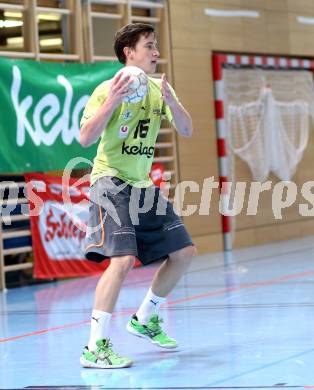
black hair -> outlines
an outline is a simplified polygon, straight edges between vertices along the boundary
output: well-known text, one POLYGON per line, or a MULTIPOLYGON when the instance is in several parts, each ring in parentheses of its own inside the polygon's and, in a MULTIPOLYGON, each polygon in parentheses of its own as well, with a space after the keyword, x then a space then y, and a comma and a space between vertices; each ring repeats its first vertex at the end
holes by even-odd
POLYGON ((144 23, 130 23, 117 31, 114 38, 114 50, 117 57, 120 63, 125 64, 126 62, 126 57, 123 50, 126 47, 132 48, 134 49, 141 36, 143 35, 146 37, 150 34, 155 32, 154 28, 152 25, 144 23))

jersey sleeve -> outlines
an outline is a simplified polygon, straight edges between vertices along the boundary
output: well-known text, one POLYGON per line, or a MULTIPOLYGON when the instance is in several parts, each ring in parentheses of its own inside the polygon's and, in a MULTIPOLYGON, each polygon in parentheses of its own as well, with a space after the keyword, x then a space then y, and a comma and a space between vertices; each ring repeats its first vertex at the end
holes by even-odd
POLYGON ((82 127, 85 123, 88 120, 94 116, 99 108, 104 102, 106 99, 108 95, 109 89, 108 83, 103 83, 96 88, 88 100, 83 112, 83 115, 80 122, 80 127, 82 127))
MULTIPOLYGON (((163 114, 162 118, 165 119, 166 119, 170 122, 174 121, 173 120, 173 117, 170 109, 169 106, 164 103, 163 106, 162 114, 163 114)), ((171 92, 178 102, 179 102, 179 100, 174 90, 170 84, 168 82, 169 87, 171 91, 171 92)))

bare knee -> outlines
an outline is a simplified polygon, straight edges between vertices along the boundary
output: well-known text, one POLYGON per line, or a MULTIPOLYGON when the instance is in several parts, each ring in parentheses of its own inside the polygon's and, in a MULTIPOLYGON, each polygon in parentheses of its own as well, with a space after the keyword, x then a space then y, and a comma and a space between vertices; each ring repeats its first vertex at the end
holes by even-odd
POLYGON ((182 257, 186 259, 185 261, 190 265, 190 264, 195 256, 197 255, 197 251, 194 245, 193 245, 186 247, 182 249, 182 257))
POLYGON ((133 267, 135 263, 135 258, 136 257, 127 255, 128 256, 123 256, 115 257, 111 258, 111 260, 110 267, 112 271, 116 273, 119 277, 124 279, 125 277, 128 273, 133 267))
POLYGON ((187 267, 191 264, 192 260, 197 254, 197 252, 195 246, 191 245, 172 253, 169 255, 169 259, 173 261, 179 261, 183 266, 183 264, 187 267))

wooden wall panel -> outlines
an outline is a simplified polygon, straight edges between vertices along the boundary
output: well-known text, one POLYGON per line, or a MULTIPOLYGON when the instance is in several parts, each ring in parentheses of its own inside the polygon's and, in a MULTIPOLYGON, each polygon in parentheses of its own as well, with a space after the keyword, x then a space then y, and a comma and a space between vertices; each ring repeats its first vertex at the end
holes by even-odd
MULTIPOLYGON (((287 11, 288 9, 288 4, 287 0, 264 0, 264 8, 265 10, 276 11, 287 11)), ((244 1, 249 2, 249 0, 246 0, 244 1)))
POLYGON ((220 233, 218 234, 204 235, 202 236, 198 235, 198 236, 194 235, 193 237, 193 241, 197 249, 198 253, 198 254, 202 254, 212 252, 217 252, 222 250, 222 246, 221 235, 220 233))
MULTIPOLYGON (((199 184, 205 177, 219 177, 216 147, 216 133, 213 102, 213 84, 211 66, 211 55, 213 51, 283 55, 314 57, 314 25, 299 24, 297 16, 314 17, 314 2, 309 0, 169 0, 171 30, 174 80, 175 87, 182 101, 189 110, 194 119, 195 131, 193 138, 188 140, 178 138, 178 151, 180 180, 190 180, 194 178, 199 184), (204 14, 204 8, 213 8, 223 10, 237 10, 242 9, 255 10, 260 13, 260 18, 251 18, 209 17, 204 14)), ((306 203, 300 192, 303 182, 314 179, 314 138, 312 134, 303 159, 294 178, 298 188, 297 200, 294 205, 282 211, 283 219, 278 221, 274 217, 272 207, 272 191, 267 191, 261 194, 257 216, 246 216, 248 193, 246 195, 243 211, 236 219, 235 247, 263 244, 268 242, 305 236, 314 234, 314 217, 302 217, 299 212, 299 203, 306 203)), ((218 193, 213 191, 211 215, 206 218, 197 214, 184 218, 195 242, 200 244, 200 252, 213 251, 221 248, 221 237, 218 233, 220 228, 219 199, 218 193)), ((249 182, 252 180, 247 166, 237 158, 236 165, 237 179, 249 182)), ((200 194, 191 194, 186 197, 186 202, 195 203, 200 199, 200 194)), ((272 187, 278 182, 277 178, 271 175, 272 187)))
POLYGON ((312 0, 296 0, 298 1, 292 0, 287 0, 288 8, 288 10, 294 12, 304 14, 309 14, 314 13, 314 4, 312 0))
POLYGON ((272 11, 265 14, 266 25, 267 47, 267 53, 288 53, 290 48, 289 29, 289 16, 287 12, 277 11, 272 11))
MULTIPOLYGON (((218 181, 218 174, 216 144, 216 132, 214 124, 213 93, 213 86, 211 76, 211 59, 207 52, 202 49, 189 49, 183 50, 178 48, 173 50, 174 81, 177 93, 180 99, 189 112, 193 113, 194 125, 194 136, 190 138, 178 137, 178 155, 179 163, 180 181, 195 181, 199 186, 200 192, 195 194, 187 191, 185 198, 185 204, 197 205, 199 207, 204 179, 211 176, 215 176, 218 181), (193 61, 186 61, 186 56, 193 59, 193 61), (199 71, 195 72, 195 67, 196 63, 199 71)), ((200 216, 198 212, 184 219, 187 225, 188 230, 192 233, 194 237, 216 234, 220 232, 220 216, 217 208, 213 206, 209 216, 200 216)), ((213 191, 212 205, 218 205, 218 192, 216 189, 216 195, 213 191)), ((221 251, 222 246, 221 235, 219 234, 220 238, 218 247, 221 251)))
POLYGON ((309 56, 313 55, 313 53, 314 31, 310 33, 306 33, 297 31, 294 31, 290 33, 290 48, 292 52, 296 55, 305 56, 309 56))

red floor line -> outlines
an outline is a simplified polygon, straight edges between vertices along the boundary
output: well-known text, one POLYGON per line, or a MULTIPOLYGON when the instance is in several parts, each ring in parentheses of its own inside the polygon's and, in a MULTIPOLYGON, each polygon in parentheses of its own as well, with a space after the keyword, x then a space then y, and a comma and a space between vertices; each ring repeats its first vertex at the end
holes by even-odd
MULTIPOLYGON (((223 295, 230 292, 240 291, 246 289, 259 288, 257 287, 279 284, 286 281, 314 274, 314 270, 309 270, 311 271, 302 272, 294 274, 283 276, 279 278, 269 280, 259 281, 252 283, 245 284, 241 284, 237 286, 221 289, 184 298, 166 302, 166 303, 161 306, 167 306, 175 304, 194 300, 206 297, 223 295)), ((80 326, 90 323, 90 320, 84 321, 46 329, 28 333, 4 339, 0 339, 0 343, 12 341, 20 339, 27 337, 50 332, 62 329, 80 326)), ((133 314, 133 311, 127 311, 125 312, 117 312, 113 314, 113 317, 123 316, 133 314)), ((311 387, 305 387, 308 388, 313 388, 311 387)))
POLYGON ((279 283, 293 279, 296 279, 301 277, 313 275, 314 273, 314 269, 309 271, 303 272, 295 274, 288 275, 275 279, 260 281, 252 283, 246 284, 241 284, 237 286, 230 287, 219 290, 212 291, 205 293, 172 301, 169 301, 164 304, 164 306, 185 302, 211 296, 217 296, 222 295, 229 292, 232 292, 264 286, 279 284, 279 283))
POLYGON ((61 326, 55 327, 37 331, 32 332, 21 335, 20 335, 5 339, 1 339, 0 342, 6 342, 15 340, 27 337, 36 335, 53 331, 61 329, 74 327, 82 325, 88 323, 90 323, 90 320, 86 321, 84 321, 77 323, 69 324, 61 326))
MULTIPOLYGON (((90 323, 90 320, 86 320, 76 323, 68 324, 61 326, 45 329, 28 333, 20 335, 5 339, 0 339, 0 343, 3 342, 13 341, 19 339, 27 337, 36 335, 50 332, 62 329, 81 326, 81 325, 85 325, 90 323)), ((130 315, 134 314, 134 310, 131 311, 114 313, 112 317, 122 316, 126 315, 130 315)))

